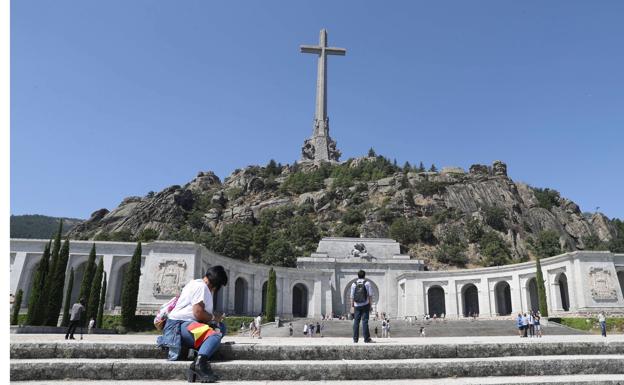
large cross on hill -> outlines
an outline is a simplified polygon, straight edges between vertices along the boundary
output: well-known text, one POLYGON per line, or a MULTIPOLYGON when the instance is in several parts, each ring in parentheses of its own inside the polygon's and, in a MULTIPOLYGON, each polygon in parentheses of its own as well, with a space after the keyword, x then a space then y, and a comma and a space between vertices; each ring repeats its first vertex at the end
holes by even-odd
POLYGON ((320 32, 319 45, 301 45, 300 49, 302 53, 312 53, 318 55, 318 68, 316 90, 316 105, 312 137, 306 140, 302 149, 302 160, 306 161, 336 161, 340 158, 340 153, 336 148, 336 143, 329 137, 329 121, 327 115, 327 55, 339 55, 343 56, 347 53, 345 48, 327 47, 327 31, 323 28, 320 32))

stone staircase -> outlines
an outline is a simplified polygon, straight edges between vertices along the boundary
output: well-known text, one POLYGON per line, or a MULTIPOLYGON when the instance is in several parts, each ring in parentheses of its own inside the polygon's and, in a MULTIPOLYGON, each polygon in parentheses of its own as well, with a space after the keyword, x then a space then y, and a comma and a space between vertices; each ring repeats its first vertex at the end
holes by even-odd
MULTIPOLYGON (((505 320, 495 319, 479 320, 463 319, 461 320, 441 320, 417 321, 410 323, 404 320, 391 320, 391 337, 420 337, 420 327, 425 327, 426 337, 454 337, 477 336, 514 336, 518 334, 515 320, 505 320)), ((342 320, 319 321, 315 319, 297 319, 281 322, 281 327, 277 328, 274 323, 263 325, 262 335, 266 337, 289 337, 289 322, 293 323, 293 335, 297 337, 303 337, 303 325, 320 322, 323 326, 323 336, 330 337, 352 337, 352 321, 342 320)), ((563 335, 588 334, 585 332, 567 327, 556 323, 551 322, 543 326, 543 335, 563 335)), ((377 326, 379 336, 381 337, 381 321, 374 321, 370 319, 369 328, 372 337, 376 338, 374 331, 377 326)))
MULTIPOLYGON (((373 344, 352 344, 348 339, 328 338, 309 341, 303 338, 281 339, 264 339, 260 342, 238 338, 234 344, 224 344, 214 358, 213 369, 224 382, 291 381, 312 381, 375 380, 419 379, 425 381, 462 379, 468 383, 529 383, 522 379, 531 376, 543 376, 540 383, 624 383, 624 338, 602 340, 599 336, 584 336, 577 342, 573 337, 544 339, 461 339, 455 344, 452 338, 392 339, 373 344)), ((165 360, 166 354, 152 343, 64 342, 10 342, 10 373, 12 381, 42 381, 61 380, 113 382, 121 380, 144 381, 152 380, 185 381, 188 362, 170 362, 165 360)))

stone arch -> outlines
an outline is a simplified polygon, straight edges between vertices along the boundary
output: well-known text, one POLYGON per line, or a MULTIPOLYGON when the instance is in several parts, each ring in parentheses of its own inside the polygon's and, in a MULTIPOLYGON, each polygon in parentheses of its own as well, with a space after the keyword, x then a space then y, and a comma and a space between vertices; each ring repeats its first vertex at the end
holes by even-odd
POLYGON ((620 287, 623 296, 624 298, 624 270, 622 270, 617 272, 617 277, 620 287))
POLYGON ((42 254, 35 257, 29 257, 28 255, 21 274, 20 278, 20 282, 18 285, 15 293, 12 293, 15 295, 19 289, 22 289, 23 293, 22 301, 21 305, 21 309, 28 307, 29 298, 31 293, 32 287, 34 283, 33 280, 35 274, 43 255, 42 254))
POLYGON ((463 286, 461 290, 462 298, 462 313, 464 317, 468 317, 474 313, 478 315, 480 312, 479 305, 479 301, 478 290, 475 284, 470 283, 463 286))
POLYGON ((512 311, 511 294, 510 287, 509 283, 505 281, 501 281, 496 284, 494 288, 496 313, 500 316, 509 315, 512 311))
POLYGON ((235 290, 234 307, 235 314, 247 314, 249 310, 247 305, 248 301, 248 289, 249 285, 246 279, 242 277, 238 277, 235 282, 234 289, 235 290))
POLYGON ((537 281, 535 277, 528 279, 526 286, 527 302, 529 312, 530 311, 537 312, 539 309, 539 299, 538 294, 537 281))
POLYGON ((304 318, 308 316, 309 294, 308 288, 305 284, 301 283, 296 283, 292 288, 292 311, 293 317, 302 317, 304 318))
POLYGON ((443 288, 439 285, 435 285, 430 287, 427 291, 427 295, 428 313, 432 318, 434 314, 438 317, 446 313, 445 300, 445 293, 443 288))
MULTIPOLYGON (((367 278, 365 278, 370 284, 372 292, 372 297, 371 312, 374 313, 377 311, 377 307, 379 302, 379 291, 378 287, 375 282, 367 278)), ((351 302, 350 293, 352 285, 356 282, 358 278, 353 278, 346 286, 343 294, 345 310, 345 314, 350 313, 351 302)))
POLYGON ((556 283, 559 288, 558 293, 557 292, 560 308, 564 311, 569 311, 570 306, 569 297, 569 292, 568 288, 567 277, 565 273, 561 272, 556 279, 556 283))

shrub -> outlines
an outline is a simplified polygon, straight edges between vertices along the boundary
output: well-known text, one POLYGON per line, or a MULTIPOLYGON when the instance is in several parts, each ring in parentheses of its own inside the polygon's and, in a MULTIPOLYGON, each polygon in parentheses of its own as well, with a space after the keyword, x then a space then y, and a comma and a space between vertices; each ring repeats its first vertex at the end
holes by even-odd
POLYGON ((547 188, 543 189, 539 188, 533 188, 533 192, 535 196, 538 201, 539 206, 548 210, 555 206, 558 206, 560 197, 560 193, 555 190, 547 188))
POLYGON ((559 236, 557 232, 553 230, 543 230, 538 233, 536 238, 532 242, 533 249, 537 256, 543 258, 557 255, 561 253, 561 248, 559 240, 559 236))
POLYGON ((144 242, 150 242, 150 241, 158 239, 159 235, 158 231, 154 229, 148 228, 144 228, 141 232, 138 237, 138 240, 144 242))
POLYGON ((475 218, 470 218, 466 223, 466 235, 469 242, 474 243, 478 243, 481 239, 484 233, 483 227, 480 221, 475 218))
POLYGON ((269 265, 289 267, 294 267, 296 260, 296 251, 292 244, 283 236, 279 236, 269 242, 262 258, 262 262, 269 265))
POLYGON ((417 242, 421 242, 430 244, 435 243, 436 240, 430 224, 425 220, 416 218, 416 219, 409 220, 405 218, 397 218, 390 227, 389 232, 390 236, 395 239, 400 243, 406 246, 417 242))
POLYGON ((23 290, 19 289, 16 294, 13 306, 12 315, 11 314, 10 324, 12 325, 16 325, 18 324, 19 316, 19 312, 21 307, 23 295, 23 290))
POLYGON ((365 219, 364 214, 359 210, 355 208, 349 208, 343 216, 342 219, 343 222, 349 225, 361 224, 365 219))
POLYGON ((488 232, 484 234, 479 243, 481 253, 484 257, 484 264, 487 266, 498 266, 508 264, 512 262, 511 257, 511 252, 508 246, 498 234, 493 232, 488 232))
POLYGON ((344 223, 340 223, 334 230, 335 236, 344 237, 359 237, 360 233, 359 226, 355 225, 349 225, 344 223))
POLYGON ((443 182, 430 181, 426 179, 415 183, 414 187, 415 191, 416 191, 424 196, 432 196, 436 194, 442 194, 445 192, 447 184, 449 183, 443 182))
POLYGON ((495 206, 485 206, 484 209, 485 223, 494 229, 505 233, 506 229, 505 221, 507 217, 506 211, 502 208, 495 206))
POLYGON ((458 266, 465 266, 468 260, 465 254, 467 248, 467 244, 462 239, 457 229, 453 228, 449 229, 444 238, 441 245, 436 252, 436 259, 440 262, 458 266))

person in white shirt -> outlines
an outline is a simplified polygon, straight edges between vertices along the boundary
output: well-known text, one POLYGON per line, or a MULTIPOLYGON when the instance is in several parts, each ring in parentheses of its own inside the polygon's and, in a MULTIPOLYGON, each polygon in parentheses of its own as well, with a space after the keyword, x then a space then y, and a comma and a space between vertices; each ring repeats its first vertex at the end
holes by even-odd
POLYGON ((598 318, 599 323, 601 328, 601 335, 604 337, 606 337, 606 317, 604 313, 605 312, 600 312, 598 318))
POLYGON ((88 334, 92 334, 95 325, 95 321, 92 317, 88 325, 88 334))
POLYGON ((174 309, 169 313, 164 332, 164 337, 170 337, 179 329, 182 346, 188 348, 194 348, 198 350, 197 360, 192 364, 188 371, 189 380, 197 378, 200 382, 214 382, 218 379, 209 367, 208 360, 219 347, 222 338, 226 333, 226 328, 222 322, 224 315, 213 311, 213 298, 221 287, 227 284, 228 278, 223 266, 214 266, 209 268, 203 278, 192 280, 184 286, 174 309), (203 327, 207 325, 212 329, 198 335, 193 334, 192 330, 196 330, 203 327))
POLYGON ((256 333, 258 337, 258 339, 259 339, 263 338, 261 336, 262 318, 262 314, 259 314, 254 320, 255 327, 256 329, 256 333))

